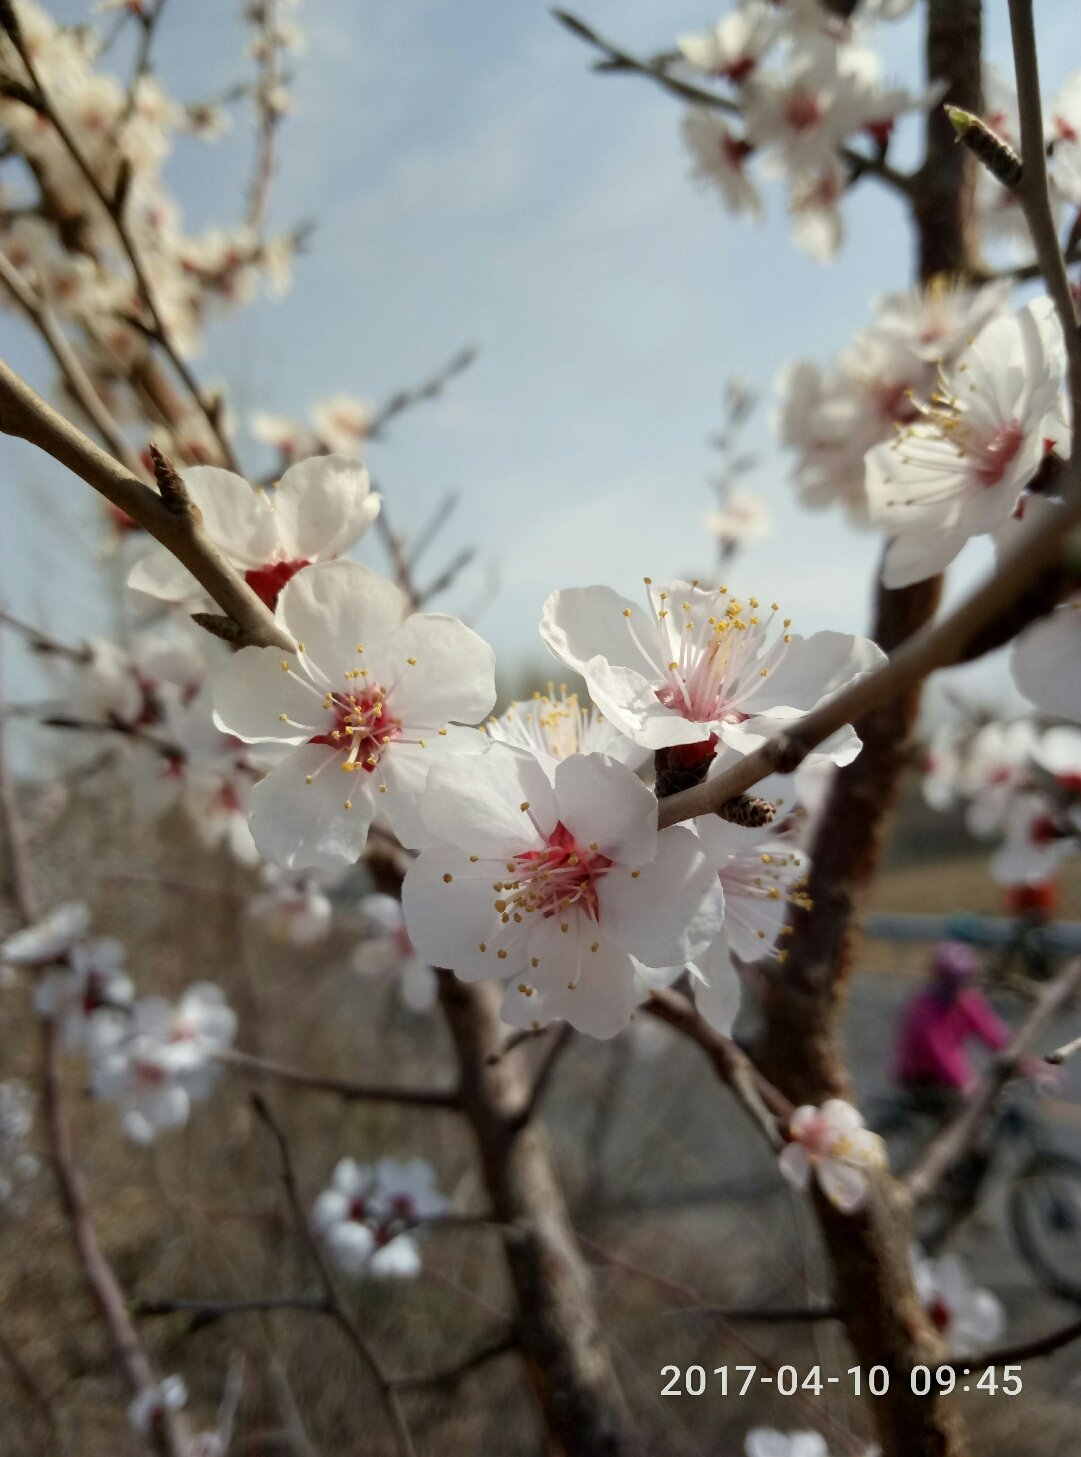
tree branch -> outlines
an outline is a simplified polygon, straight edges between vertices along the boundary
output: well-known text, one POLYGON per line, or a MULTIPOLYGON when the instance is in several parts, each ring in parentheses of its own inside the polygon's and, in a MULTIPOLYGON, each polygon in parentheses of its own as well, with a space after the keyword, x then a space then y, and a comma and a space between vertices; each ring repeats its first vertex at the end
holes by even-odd
POLYGON ((1050 1355, 1081 1337, 1081 1320, 1077 1320, 1046 1335, 1027 1342, 995 1348, 945 1363, 958 1373, 968 1369, 974 1371, 978 1368, 996 1367, 1023 1363, 1028 1360, 1050 1355))
POLYGON ((759 1073, 749 1058, 735 1042, 715 1031, 700 1014, 689 999, 670 989, 653 989, 643 1009, 695 1041, 711 1062, 718 1077, 725 1082, 774 1150, 779 1151, 785 1141, 778 1122, 786 1123, 794 1110, 792 1103, 759 1073))
POLYGON ((310 1224, 300 1195, 289 1145, 283 1130, 265 1100, 258 1094, 252 1094, 252 1102, 256 1112, 271 1134, 278 1148, 283 1182, 296 1225, 324 1292, 329 1314, 347 1337, 377 1386, 402 1457, 416 1457, 414 1445, 396 1392, 383 1371, 380 1363, 342 1302, 322 1248, 310 1224))
POLYGON ((142 527, 181 562, 240 629, 239 643, 292 649, 294 645, 269 611, 203 530, 198 518, 174 514, 151 488, 127 473, 118 463, 44 400, 0 359, 0 431, 33 444, 73 472, 142 527))
POLYGON ((222 1050, 215 1054, 216 1060, 239 1074, 268 1079, 311 1091, 327 1093, 347 1101, 362 1101, 455 1111, 460 1110, 461 1104, 458 1094, 452 1090, 443 1091, 420 1088, 396 1088, 387 1085, 358 1083, 351 1080, 313 1073, 236 1050, 222 1050))

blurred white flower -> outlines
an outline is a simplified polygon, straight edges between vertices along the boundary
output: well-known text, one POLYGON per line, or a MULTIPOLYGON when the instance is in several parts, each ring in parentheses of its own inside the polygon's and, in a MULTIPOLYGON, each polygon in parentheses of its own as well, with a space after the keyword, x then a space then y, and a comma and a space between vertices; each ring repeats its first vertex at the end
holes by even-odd
POLYGON ((855 1107, 841 1099, 829 1099, 819 1107, 807 1105, 797 1108, 789 1121, 788 1134, 790 1140, 780 1152, 779 1163, 783 1176, 798 1189, 807 1190, 813 1171, 824 1194, 843 1213, 853 1213, 861 1208, 869 1194, 869 1177, 885 1167, 885 1147, 882 1139, 865 1127, 863 1117, 855 1107))
POLYGON ((961 1357, 974 1354, 990 1346, 1002 1333, 1006 1324, 1004 1306, 990 1291, 975 1287, 962 1259, 953 1253, 932 1260, 917 1249, 913 1256, 913 1270, 917 1294, 951 1355, 961 1357))
POLYGON ((402 1162, 387 1157, 367 1166, 345 1157, 335 1168, 330 1186, 318 1196, 313 1211, 313 1224, 339 1268, 349 1276, 371 1275, 379 1277, 415 1278, 421 1267, 420 1247, 408 1231, 418 1224, 446 1213, 448 1204, 436 1187, 434 1169, 421 1158, 402 1162))
POLYGON ((174 1412, 183 1408, 187 1401, 187 1387, 180 1375, 169 1375, 154 1385, 143 1389, 128 1406, 128 1416, 131 1426, 142 1435, 151 1436, 167 1412, 174 1412))

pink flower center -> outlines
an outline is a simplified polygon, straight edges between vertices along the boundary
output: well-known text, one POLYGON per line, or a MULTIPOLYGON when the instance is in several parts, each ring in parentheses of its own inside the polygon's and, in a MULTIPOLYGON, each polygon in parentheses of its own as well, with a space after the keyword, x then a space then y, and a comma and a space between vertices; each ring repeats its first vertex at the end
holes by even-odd
POLYGON ((335 725, 327 732, 311 739, 310 743, 327 745, 344 753, 343 769, 373 772, 386 745, 402 735, 402 722, 388 712, 385 691, 376 684, 367 684, 362 691, 328 694, 324 706, 334 711, 335 725))
POLYGON ((548 836, 545 848, 523 852, 514 856, 514 873, 518 879, 504 883, 503 889, 515 892, 507 899, 495 902, 505 922, 526 913, 538 912, 545 917, 552 917, 566 910, 576 908, 582 910, 596 923, 601 918, 596 883, 612 865, 612 860, 600 853, 595 844, 586 849, 580 848, 565 825, 560 820, 548 836))
POLYGON ((1013 419, 1002 426, 980 449, 975 471, 979 483, 987 487, 993 487, 1002 481, 1010 465, 1019 453, 1024 440, 1024 434, 1019 421, 1013 419))
POLYGON ((273 611, 276 606, 278 596, 283 588, 299 570, 309 564, 309 559, 298 559, 291 561, 283 561, 251 569, 245 572, 245 580, 260 599, 273 611))
POLYGON ((347 1218, 352 1221, 363 1222, 366 1220, 367 1212, 367 1206, 366 1197, 358 1195, 351 1200, 347 1218))
POLYGON ((795 91, 788 99, 785 109, 785 116, 789 126, 794 132, 803 133, 812 129, 820 123, 823 115, 823 107, 820 97, 813 93, 795 91))

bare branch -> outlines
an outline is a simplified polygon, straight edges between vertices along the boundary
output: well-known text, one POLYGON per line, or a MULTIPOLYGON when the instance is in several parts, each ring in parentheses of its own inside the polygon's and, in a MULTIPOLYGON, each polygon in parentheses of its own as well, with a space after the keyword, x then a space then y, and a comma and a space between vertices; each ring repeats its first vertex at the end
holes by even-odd
POLYGON ((654 989, 643 1009, 695 1041, 710 1060, 719 1078, 725 1082, 774 1150, 779 1150, 785 1142, 778 1121, 786 1122, 794 1110, 790 1101, 759 1074, 746 1054, 730 1039, 715 1031, 700 1014, 689 999, 670 989, 654 989))
POLYGON ((278 1148, 283 1182, 296 1225, 324 1292, 330 1315, 347 1337, 377 1386, 402 1457, 416 1457, 414 1445, 396 1392, 383 1371, 380 1363, 342 1302, 322 1248, 308 1220, 297 1182, 289 1145, 283 1130, 265 1100, 258 1094, 252 1094, 252 1101, 256 1112, 271 1134, 278 1148))
POLYGON ((1045 1061, 1052 1065, 1060 1065, 1081 1051, 1081 1038, 1077 1038, 1059 1047, 1045 1056, 1045 1061))
POLYGON ((440 397, 449 382, 467 369, 478 358, 479 350, 471 345, 463 348, 449 361, 433 374, 420 384, 399 390, 389 397, 375 412, 368 424, 367 439, 379 439, 384 435, 386 426, 400 414, 418 404, 440 397))
POLYGON ((954 1119, 936 1136, 906 1180, 906 1185, 914 1202, 920 1202, 932 1194, 942 1179, 968 1151, 1002 1090, 1015 1075, 1028 1048, 1081 984, 1081 957, 1072 962, 1042 990, 1034 1006, 1007 1046, 995 1059, 989 1071, 977 1084, 954 1119))
POLYGON ((1048 1356, 1069 1344, 1081 1338, 1081 1320, 1077 1320, 1044 1336, 1030 1341, 974 1353, 964 1358, 945 1363, 958 1373, 968 1370, 1019 1364, 1031 1359, 1048 1356))
POLYGON ((429 1373, 392 1378, 390 1382, 391 1387, 397 1391, 421 1390, 434 1386, 446 1386, 455 1385, 468 1374, 497 1359, 516 1350, 516 1341, 510 1332, 491 1341, 457 1362, 429 1373))
POLYGON ((235 1050, 226 1050, 215 1053, 217 1060, 238 1073, 268 1079, 311 1091, 327 1093, 347 1101, 367 1101, 455 1111, 461 1107, 457 1092, 411 1088, 397 1088, 380 1084, 364 1084, 345 1079, 312 1073, 235 1050))

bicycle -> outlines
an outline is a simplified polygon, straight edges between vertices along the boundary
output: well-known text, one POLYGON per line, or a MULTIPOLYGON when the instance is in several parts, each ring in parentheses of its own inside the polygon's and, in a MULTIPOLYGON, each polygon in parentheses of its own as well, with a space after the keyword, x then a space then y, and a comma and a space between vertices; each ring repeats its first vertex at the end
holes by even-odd
MULTIPOLYGON (((979 1208, 994 1204, 999 1191, 1004 1189, 1009 1230, 1016 1249, 1038 1282, 1048 1291, 1068 1300, 1081 1302, 1081 1162, 1054 1145, 1042 1120, 1025 1107, 1016 1092, 1000 1101, 979 1144, 946 1178, 934 1196, 916 1214, 915 1238, 930 1255, 938 1252, 979 1208)), ((946 1102, 903 1091, 883 1104, 873 1126, 887 1141, 892 1172, 903 1175, 936 1130, 946 1102)))

